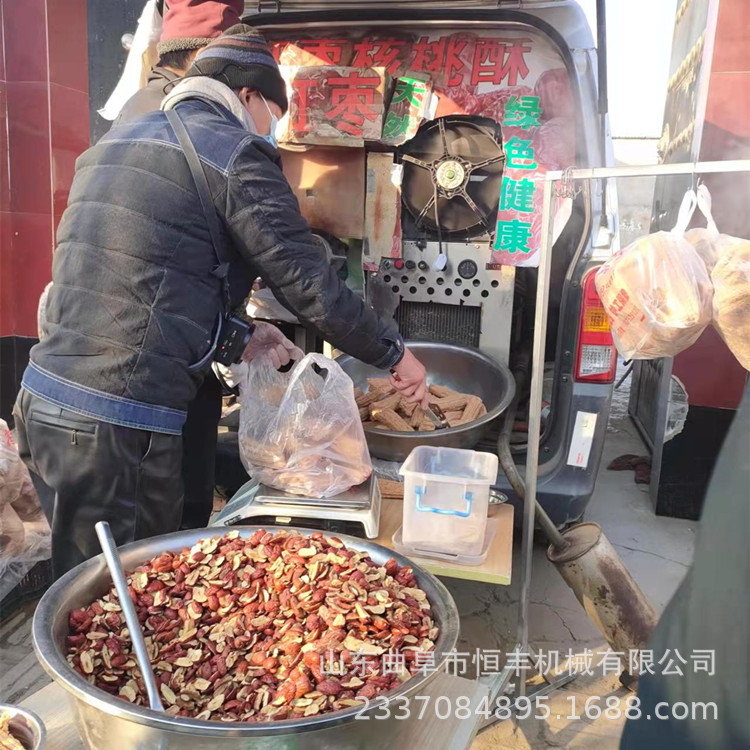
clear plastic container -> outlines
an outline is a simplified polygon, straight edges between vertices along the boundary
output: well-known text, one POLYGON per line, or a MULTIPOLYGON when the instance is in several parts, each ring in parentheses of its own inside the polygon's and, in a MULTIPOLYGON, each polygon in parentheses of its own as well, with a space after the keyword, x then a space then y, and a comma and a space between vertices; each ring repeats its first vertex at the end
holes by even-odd
POLYGON ((438 551, 405 545, 402 539, 403 528, 399 527, 392 537, 393 549, 409 558, 416 557, 423 557, 468 566, 478 566, 483 564, 488 555, 497 531, 497 522, 489 517, 480 553, 475 555, 465 555, 453 554, 443 551, 438 551))
POLYGON ((498 459, 496 455, 475 451, 441 447, 419 446, 412 451, 401 468, 400 473, 404 478, 403 524, 402 538, 404 546, 456 555, 479 555, 482 550, 487 525, 489 492, 497 477, 498 459))

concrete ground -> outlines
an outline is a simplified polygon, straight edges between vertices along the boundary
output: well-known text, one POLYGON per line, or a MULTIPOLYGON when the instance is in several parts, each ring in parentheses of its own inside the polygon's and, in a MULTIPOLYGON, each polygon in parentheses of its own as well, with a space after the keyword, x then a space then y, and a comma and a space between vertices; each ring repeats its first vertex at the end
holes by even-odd
MULTIPOLYGON (((612 472, 605 468, 613 458, 628 453, 641 455, 648 452, 626 414, 627 392, 615 394, 596 491, 587 509, 584 520, 598 523, 643 591, 660 614, 682 580, 692 559, 697 524, 692 521, 654 516, 646 485, 635 485, 633 472, 612 472)), ((625 720, 602 718, 595 721, 587 720, 584 708, 587 698, 605 709, 607 697, 616 696, 623 713, 627 707, 624 702, 631 693, 619 684, 618 672, 603 673, 597 655, 591 669, 594 675, 582 675, 549 696, 550 719, 506 720, 482 732, 473 743, 472 750, 508 749, 519 750, 544 750, 552 748, 616 750, 625 720), (583 718, 566 719, 572 712, 583 718)), ((558 651, 561 668, 569 651, 581 655, 587 649, 600 653, 607 650, 607 645, 559 574, 547 560, 544 546, 536 545, 534 549, 529 626, 530 645, 543 652, 558 651)), ((514 561, 514 585, 504 588, 453 580, 445 580, 459 607, 462 637, 458 650, 491 649, 511 650, 515 643, 520 547, 517 543, 514 561)))
MULTIPOLYGON (((635 485, 632 472, 612 472, 605 469, 610 460, 625 453, 643 454, 647 451, 626 416, 625 393, 616 393, 596 491, 584 518, 599 523, 630 571, 660 613, 683 578, 692 556, 697 523, 654 516, 645 485, 635 485)), ((533 749, 554 747, 604 750, 617 749, 624 721, 603 718, 592 722, 585 718, 583 707, 589 696, 599 697, 602 708, 608 695, 622 700, 629 694, 618 682, 617 673, 602 675, 601 668, 594 668, 595 675, 577 677, 573 682, 549 696, 550 720, 508 720, 486 730, 475 741, 473 750, 496 748, 533 749), (580 720, 565 719, 571 712, 573 698, 580 720)), ((577 654, 587 649, 602 651, 607 646, 555 569, 546 560, 544 546, 535 546, 530 615, 530 644, 540 651, 559 651, 561 667, 569 650, 577 654)), ((506 653, 515 643, 520 545, 516 545, 514 585, 506 587, 446 579, 462 617, 460 651, 496 649, 506 653)), ((18 702, 49 682, 34 656, 29 631, 34 605, 30 603, 0 623, 0 645, 2 652, 0 675, 0 701, 18 702)))

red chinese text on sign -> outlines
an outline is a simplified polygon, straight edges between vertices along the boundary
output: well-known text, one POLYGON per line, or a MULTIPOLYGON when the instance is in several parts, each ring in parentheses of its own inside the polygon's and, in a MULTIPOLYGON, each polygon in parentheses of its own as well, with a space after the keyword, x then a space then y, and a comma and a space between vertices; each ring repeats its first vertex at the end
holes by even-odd
POLYGON ((333 108, 324 115, 329 120, 337 120, 335 127, 339 130, 353 136, 361 136, 365 119, 373 121, 379 116, 375 108, 377 91, 382 79, 376 76, 364 76, 355 71, 346 76, 338 76, 329 78, 327 82, 331 89, 331 101, 333 108))
POLYGON ((444 37, 434 41, 430 41, 428 37, 421 37, 412 45, 412 51, 414 56, 410 67, 416 71, 421 71, 438 72, 442 70, 445 53, 445 46, 446 38, 444 37))
POLYGON ((314 79, 295 79, 292 81, 293 95, 293 101, 296 105, 296 116, 294 120, 293 129, 298 132, 307 132, 308 128, 308 92, 311 86, 315 85, 314 79))
POLYGON ((426 37, 420 37, 412 46, 413 59, 409 68, 415 71, 425 71, 438 73, 444 70, 448 87, 462 84, 464 76, 462 71, 464 63, 460 56, 466 46, 467 40, 453 37, 444 37, 431 41, 426 37))
POLYGON ((508 86, 516 86, 519 79, 524 79, 530 72, 524 56, 531 51, 530 39, 499 40, 495 39, 479 39, 476 44, 471 74, 471 84, 489 83, 493 85, 500 85, 505 81, 508 86))
POLYGON ((401 65, 399 57, 406 45, 405 40, 393 39, 381 39, 365 38, 354 45, 354 59, 352 63, 352 67, 384 67, 390 75, 395 75, 401 65))
POLYGON ((326 64, 335 65, 340 65, 342 61, 342 57, 344 48, 347 43, 346 39, 326 39, 315 39, 303 40, 298 43, 299 47, 310 54, 316 57, 326 64))

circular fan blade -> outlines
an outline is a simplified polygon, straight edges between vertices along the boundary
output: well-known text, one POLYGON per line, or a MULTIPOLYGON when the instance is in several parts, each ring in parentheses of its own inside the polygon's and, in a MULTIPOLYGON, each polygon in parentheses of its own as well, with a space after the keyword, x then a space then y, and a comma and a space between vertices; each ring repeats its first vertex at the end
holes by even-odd
POLYGON ((426 169, 430 169, 430 164, 422 160, 408 154, 404 154, 402 158, 405 161, 409 162, 426 169))
POLYGON ((413 139, 402 148, 404 171, 402 194, 405 207, 421 227, 434 232, 439 228, 435 220, 435 204, 441 229, 446 235, 475 236, 492 229, 496 214, 505 159, 502 149, 499 127, 496 122, 483 118, 453 115, 425 124, 413 139), (451 159, 458 159, 466 173, 465 182, 447 196, 443 193, 453 188, 443 183, 435 203, 435 171, 438 166, 451 159))

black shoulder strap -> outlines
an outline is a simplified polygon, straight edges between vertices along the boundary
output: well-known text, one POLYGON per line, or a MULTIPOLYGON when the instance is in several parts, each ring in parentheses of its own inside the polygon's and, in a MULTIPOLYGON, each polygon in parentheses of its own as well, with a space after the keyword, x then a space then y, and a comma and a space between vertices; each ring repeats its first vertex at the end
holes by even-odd
POLYGON ((225 252, 224 246, 221 240, 218 218, 206 176, 199 158, 194 146, 181 119, 175 109, 165 111, 166 116, 174 131, 181 146, 192 174, 207 223, 218 265, 213 271, 214 275, 224 281, 225 293, 228 299, 228 286, 227 277, 229 266, 229 260, 225 252))

